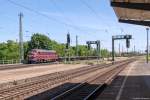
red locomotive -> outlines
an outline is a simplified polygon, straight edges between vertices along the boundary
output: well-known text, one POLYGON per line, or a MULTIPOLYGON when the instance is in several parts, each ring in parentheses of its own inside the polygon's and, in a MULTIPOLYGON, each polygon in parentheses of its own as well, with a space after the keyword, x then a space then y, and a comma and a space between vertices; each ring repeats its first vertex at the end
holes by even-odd
POLYGON ((58 56, 56 52, 57 51, 52 50, 48 50, 36 49, 32 49, 28 54, 28 62, 31 63, 35 63, 48 62, 57 61, 58 60, 58 56))

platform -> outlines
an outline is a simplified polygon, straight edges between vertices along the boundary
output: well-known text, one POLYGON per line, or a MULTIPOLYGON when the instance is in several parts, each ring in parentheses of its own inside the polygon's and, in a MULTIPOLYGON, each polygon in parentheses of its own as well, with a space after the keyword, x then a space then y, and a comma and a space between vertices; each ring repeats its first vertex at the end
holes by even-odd
POLYGON ((146 64, 144 60, 139 60, 141 61, 137 61, 131 64, 120 73, 117 77, 97 98, 97 100, 150 100, 150 64, 146 64))

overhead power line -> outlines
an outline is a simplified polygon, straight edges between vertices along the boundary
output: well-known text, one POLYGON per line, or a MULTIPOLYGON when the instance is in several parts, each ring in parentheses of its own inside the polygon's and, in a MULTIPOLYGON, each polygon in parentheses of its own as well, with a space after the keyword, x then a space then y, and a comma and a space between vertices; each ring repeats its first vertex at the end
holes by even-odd
POLYGON ((80 0, 83 4, 93 12, 96 16, 97 17, 99 18, 99 16, 95 10, 86 2, 84 0, 80 0))
MULTIPOLYGON (((79 26, 74 25, 66 23, 60 20, 56 19, 52 17, 42 13, 36 10, 23 5, 15 2, 12 0, 6 0, 9 2, 14 5, 25 9, 38 15, 43 16, 43 17, 55 22, 60 23, 58 24, 66 25, 64 26, 70 27, 78 31, 82 31, 81 32, 85 31, 85 29, 81 29, 83 28, 85 28, 91 30, 96 30, 92 28, 89 28, 83 27, 81 26, 82 28, 80 28, 79 26)), ((71 22, 71 20, 70 19, 66 17, 67 20, 71 22)), ((61 11, 59 12, 64 12, 60 9, 62 8, 57 8, 61 11)), ((97 30, 97 28, 96 31, 102 31, 101 29, 99 30, 100 29, 97 30)), ((56 3, 55 4, 56 6, 56 3)), ((57 5, 57 7, 58 7, 58 6, 57 5)), ((64 14, 63 13, 63 15, 64 15, 64 14)))
MULTIPOLYGON (((61 13, 62 16, 65 18, 66 21, 68 21, 71 24, 73 25, 76 26, 73 21, 69 17, 64 14, 64 12, 60 6, 58 6, 58 4, 55 2, 55 0, 50 0, 52 4, 55 6, 56 9, 59 11, 59 13, 61 13)), ((90 29, 91 28, 83 27, 81 26, 79 27, 80 29, 84 30, 84 33, 86 29, 95 30, 95 29, 90 29), (86 28, 86 29, 85 28, 86 28)))
MULTIPOLYGON (((96 16, 98 20, 103 20, 101 19, 99 18, 103 18, 93 9, 94 8, 90 6, 86 1, 82 0, 79 0, 90 10, 91 10, 92 13, 96 16)), ((109 27, 107 28, 110 28, 110 25, 106 23, 103 24, 105 24, 109 27)))
MULTIPOLYGON (((64 18, 64 19, 70 23, 71 25, 76 26, 72 21, 71 19, 70 19, 65 15, 63 10, 56 4, 55 0, 50 0, 50 1, 55 7, 59 12, 60 14, 61 12, 61 14, 64 18)), ((79 30, 80 30, 84 31, 79 27, 77 26, 76 28, 79 30)))
MULTIPOLYGON (((58 6, 56 2, 54 1, 56 0, 50 0, 51 2, 59 12, 60 13, 62 14, 66 21, 67 21, 73 25, 76 26, 70 18, 65 15, 63 10, 62 10, 60 6, 58 6)), ((89 30, 93 31, 92 32, 105 31, 107 30, 105 29, 96 29, 89 27, 83 26, 78 27, 83 30, 84 28, 84 31, 89 30)))
POLYGON ((50 1, 55 7, 59 12, 60 13, 62 14, 66 21, 71 22, 69 23, 74 24, 71 19, 70 19, 65 15, 63 10, 60 8, 62 7, 60 7, 56 4, 55 0, 50 0, 50 1))
POLYGON ((69 27, 73 28, 73 29, 82 31, 83 30, 79 29, 79 27, 66 23, 62 21, 56 19, 47 15, 37 11, 37 10, 27 7, 21 4, 15 2, 11 0, 6 0, 12 4, 25 9, 31 12, 33 12, 37 14, 38 15, 40 15, 48 19, 56 22, 60 24, 62 24, 69 27))

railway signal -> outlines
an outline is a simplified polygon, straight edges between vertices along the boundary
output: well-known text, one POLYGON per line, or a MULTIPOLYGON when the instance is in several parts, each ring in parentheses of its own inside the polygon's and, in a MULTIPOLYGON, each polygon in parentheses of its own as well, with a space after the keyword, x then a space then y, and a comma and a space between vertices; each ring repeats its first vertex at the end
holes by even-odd
POLYGON ((128 39, 126 39, 126 47, 129 48, 130 46, 130 40, 128 39))
POLYGON ((68 32, 67 36, 67 40, 66 49, 69 49, 70 43, 70 34, 68 32))
POLYGON ((91 45, 90 44, 86 44, 88 45, 88 50, 92 49, 91 48, 91 45))
POLYGON ((65 52, 65 59, 66 57, 65 61, 65 63, 67 59, 66 54, 68 54, 68 61, 70 61, 70 44, 71 40, 70 37, 70 33, 68 32, 67 36, 67 40, 65 52))

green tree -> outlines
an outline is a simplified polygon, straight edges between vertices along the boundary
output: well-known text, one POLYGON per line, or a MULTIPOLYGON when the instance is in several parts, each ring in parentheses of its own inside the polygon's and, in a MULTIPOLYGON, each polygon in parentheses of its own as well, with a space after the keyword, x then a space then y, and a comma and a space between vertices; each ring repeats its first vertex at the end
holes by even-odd
MULTIPOLYGON (((31 38, 31 40, 26 42, 24 42, 24 56, 26 60, 27 56, 27 55, 30 50, 35 49, 39 49, 54 50, 56 51, 58 55, 64 57, 66 52, 65 53, 66 44, 59 43, 54 40, 52 40, 48 37, 44 35, 39 33, 35 33, 31 38)), ((13 59, 19 59, 19 44, 11 40, 8 40, 8 41, 4 43, 0 43, 0 60, 4 59, 8 60, 13 59)), ((86 45, 78 45, 78 56, 97 56, 97 52, 96 49, 91 48, 89 51, 86 45)), ((108 50, 106 49, 102 49, 101 52, 100 51, 102 57, 105 58, 103 57, 108 57, 110 54, 108 50)), ((71 56, 75 56, 76 52, 76 47, 74 46, 70 46, 70 54, 71 56)))
POLYGON ((24 59, 27 59, 27 56, 30 49, 29 48, 29 41, 25 42, 24 43, 24 59))
POLYGON ((28 48, 26 52, 26 53, 31 50, 34 49, 42 49, 51 50, 55 50, 59 56, 64 56, 65 54, 64 55, 65 51, 64 53, 65 47, 65 45, 63 44, 61 44, 53 40, 52 40, 48 37, 42 34, 38 33, 34 34, 31 38, 31 42, 30 40, 28 43, 27 49, 28 48))
POLYGON ((51 41, 50 40, 48 37, 39 33, 34 34, 31 38, 31 41, 29 43, 29 50, 34 49, 44 49, 51 50, 52 48, 50 44, 51 41))
POLYGON ((11 40, 8 40, 7 43, 0 43, 0 59, 6 60, 10 59, 8 60, 13 59, 19 59, 19 48, 18 43, 15 42, 11 40))
POLYGON ((81 56, 85 56, 89 55, 89 51, 86 45, 79 45, 78 48, 78 55, 81 56))
POLYGON ((110 56, 110 52, 106 49, 102 49, 101 52, 101 57, 104 58, 108 58, 110 56))

